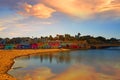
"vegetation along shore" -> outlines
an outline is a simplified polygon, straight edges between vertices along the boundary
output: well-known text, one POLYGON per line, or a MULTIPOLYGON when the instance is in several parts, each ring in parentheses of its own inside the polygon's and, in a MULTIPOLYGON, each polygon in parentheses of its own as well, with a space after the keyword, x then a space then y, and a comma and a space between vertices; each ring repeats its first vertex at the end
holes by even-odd
POLYGON ((18 37, 10 39, 11 38, 0 38, 0 49, 6 49, 4 50, 15 49, 56 49, 60 48, 71 49, 87 49, 104 48, 114 46, 120 46, 120 39, 113 38, 107 39, 101 36, 95 37, 89 35, 83 36, 82 37, 80 33, 76 34, 78 35, 72 36, 70 34, 60 35, 57 34, 55 37, 52 37, 52 35, 44 37, 42 36, 39 38, 22 37, 18 37))

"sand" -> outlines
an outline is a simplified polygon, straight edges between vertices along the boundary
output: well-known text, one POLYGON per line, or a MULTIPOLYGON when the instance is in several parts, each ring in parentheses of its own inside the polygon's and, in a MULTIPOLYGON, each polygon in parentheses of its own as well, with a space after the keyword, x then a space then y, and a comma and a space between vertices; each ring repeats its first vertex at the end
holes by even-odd
POLYGON ((42 54, 46 52, 56 52, 65 51, 69 51, 69 49, 37 49, 35 50, 29 49, 25 50, 0 50, 0 80, 18 80, 16 79, 10 75, 6 73, 8 72, 7 71, 11 69, 11 68, 14 63, 14 59, 17 57, 28 55, 37 54, 35 53, 41 54, 42 52, 42 54))

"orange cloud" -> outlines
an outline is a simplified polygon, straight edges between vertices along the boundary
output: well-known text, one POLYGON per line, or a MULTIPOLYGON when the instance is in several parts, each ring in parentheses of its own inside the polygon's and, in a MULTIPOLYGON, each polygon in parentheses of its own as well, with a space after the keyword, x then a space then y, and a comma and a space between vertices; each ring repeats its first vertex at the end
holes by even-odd
POLYGON ((117 0, 56 0, 58 1, 54 0, 44 0, 44 3, 56 9, 56 10, 69 15, 72 16, 74 16, 82 18, 88 18, 93 16, 98 13, 106 12, 107 11, 114 10, 115 14, 117 12, 115 11, 120 11, 120 2, 119 0, 115 1, 117 0))
MULTIPOLYGON (((57 11, 53 9, 49 7, 48 7, 45 5, 40 3, 35 5, 31 5, 26 3, 22 5, 22 10, 17 13, 27 16, 34 16, 40 18, 47 18, 51 17, 52 13, 56 12, 57 11)), ((20 8, 21 8, 21 7, 20 6, 20 8)))
POLYGON ((110 15, 109 14, 109 11, 112 11, 114 15, 114 17, 116 17, 120 16, 120 1, 118 0, 56 0, 58 1, 54 0, 43 0, 37 4, 33 5, 29 4, 26 3, 22 4, 22 11, 20 11, 17 13, 27 16, 34 16, 40 18, 48 18, 52 16, 52 13, 56 12, 56 11, 66 14, 70 16, 73 16, 81 18, 89 18, 95 16, 96 14, 107 15, 107 14, 109 15, 107 16, 112 16, 110 15), (107 11, 108 13, 106 14, 103 13, 106 13, 107 11))

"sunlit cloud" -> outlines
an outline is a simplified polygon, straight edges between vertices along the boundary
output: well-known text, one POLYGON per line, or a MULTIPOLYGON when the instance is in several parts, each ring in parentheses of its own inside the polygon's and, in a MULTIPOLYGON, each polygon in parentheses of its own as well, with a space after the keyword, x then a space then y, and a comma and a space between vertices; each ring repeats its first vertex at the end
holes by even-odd
POLYGON ((0 31, 2 31, 6 29, 8 27, 1 27, 0 25, 0 31))
MULTIPOLYGON (((19 24, 17 23, 21 20, 24 20, 25 18, 16 14, 16 15, 9 16, 4 18, 0 18, 0 24, 3 25, 7 25, 10 24, 8 25, 15 24, 19 24)), ((15 27, 14 25, 13 27, 15 27)))
POLYGON ((34 33, 34 36, 40 36, 40 32, 42 32, 42 30, 46 30, 45 27, 45 26, 48 27, 46 26, 51 25, 55 23, 55 22, 50 19, 51 20, 44 19, 46 20, 41 20, 38 18, 36 18, 24 17, 17 14, 13 15, 11 15, 7 17, 3 18, 0 19, 0 32, 1 30, 0 34, 4 37, 3 38, 10 36, 8 37, 15 37, 28 36, 32 36, 34 33))
POLYGON ((19 35, 17 34, 14 32, 13 32, 8 33, 12 36, 14 36, 19 35))
POLYGON ((114 34, 114 30, 117 33, 119 33, 119 29, 118 24, 119 26, 120 12, 120 0, 0 0, 0 11, 1 9, 0 16, 0 24, 1 28, 0 31, 1 37, 7 37, 26 36, 41 36, 45 35, 44 36, 51 34, 54 35, 59 33, 60 34, 69 33, 73 35, 74 33, 79 32, 87 34, 94 35, 95 33, 96 37, 99 33, 99 35, 103 34, 106 35, 113 37, 117 35, 118 38, 120 36, 116 34, 114 34), (108 32, 103 33, 105 29, 104 29, 100 31, 97 27, 95 29, 94 26, 100 26, 99 23, 99 21, 105 25, 101 25, 101 29, 104 28, 111 26, 115 27, 116 26, 118 28, 114 28, 109 32, 111 33, 106 34, 104 34, 108 32), (86 26, 91 26, 91 29, 86 28, 86 26), (109 25, 107 22, 106 24, 107 20, 112 25, 109 25), (95 30, 93 34, 91 30, 95 30), (94 24, 94 19, 97 22, 95 23, 94 24), (93 24, 90 23, 92 22, 93 24))
POLYGON ((53 23, 51 22, 41 22, 41 24, 47 24, 48 25, 53 23))
MULTIPOLYGON (((107 13, 110 18, 112 16, 110 15, 109 14, 109 11, 112 11, 115 18, 116 17, 120 17, 120 0, 56 0, 58 1, 54 0, 20 0, 22 1, 13 0, 12 2, 8 0, 4 0, 4 1, 0 3, 2 7, 3 6, 8 6, 12 8, 14 10, 18 10, 17 13, 26 16, 31 16, 39 18, 49 18, 53 16, 53 13, 58 12, 64 13, 65 14, 71 16, 82 18, 82 19, 87 18, 87 19, 93 17, 97 14, 103 13, 101 14, 104 16, 103 12, 108 12, 108 13, 107 13), (6 3, 7 2, 9 3, 6 3)), ((107 16, 106 13, 105 15, 107 16)))
POLYGON ((96 15, 96 14, 108 11, 111 11, 112 10, 115 14, 116 12, 115 16, 118 12, 119 14, 120 12, 117 11, 120 11, 120 1, 116 0, 118 1, 116 3, 115 0, 56 0, 58 1, 54 0, 44 0, 44 4, 45 3, 50 6, 56 9, 56 10, 69 15, 72 16, 74 16, 82 18, 88 18, 96 15))
MULTIPOLYGON (((24 3, 19 3, 17 9, 18 10, 17 13, 22 15, 25 16, 31 16, 44 19, 45 18, 49 18, 53 16, 53 13, 58 12, 60 12, 73 17, 77 17, 82 19, 86 19, 94 17, 98 14, 100 14, 104 16, 104 14, 102 13, 106 12, 104 13, 109 12, 107 13, 109 17, 112 17, 108 14, 110 14, 109 11, 112 11, 114 13, 114 17, 120 17, 120 1, 118 0, 56 0, 58 1, 54 0, 38 0, 37 3, 33 4, 28 4, 28 2, 24 3)), ((106 13, 105 15, 107 16, 106 13)))
POLYGON ((17 12, 20 14, 26 16, 32 16, 40 18, 48 18, 52 16, 52 12, 53 13, 57 11, 53 9, 49 7, 48 7, 45 5, 41 3, 40 3, 33 5, 25 3, 21 5, 20 6, 21 9, 22 7, 21 11, 17 12))

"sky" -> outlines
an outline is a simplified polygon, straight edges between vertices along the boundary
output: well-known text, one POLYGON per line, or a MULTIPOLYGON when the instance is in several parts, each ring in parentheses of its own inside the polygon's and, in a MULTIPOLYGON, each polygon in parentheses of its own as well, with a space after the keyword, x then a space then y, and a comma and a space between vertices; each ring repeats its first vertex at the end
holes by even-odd
POLYGON ((54 36, 57 34, 61 34, 61 35, 65 34, 69 34, 74 35, 78 33, 81 33, 82 36, 86 35, 97 36, 102 36, 108 38, 112 38, 112 37, 120 39, 120 0, 0 0, 0 37, 4 38, 9 37, 9 38, 18 37, 36 37, 53 35, 54 36))

